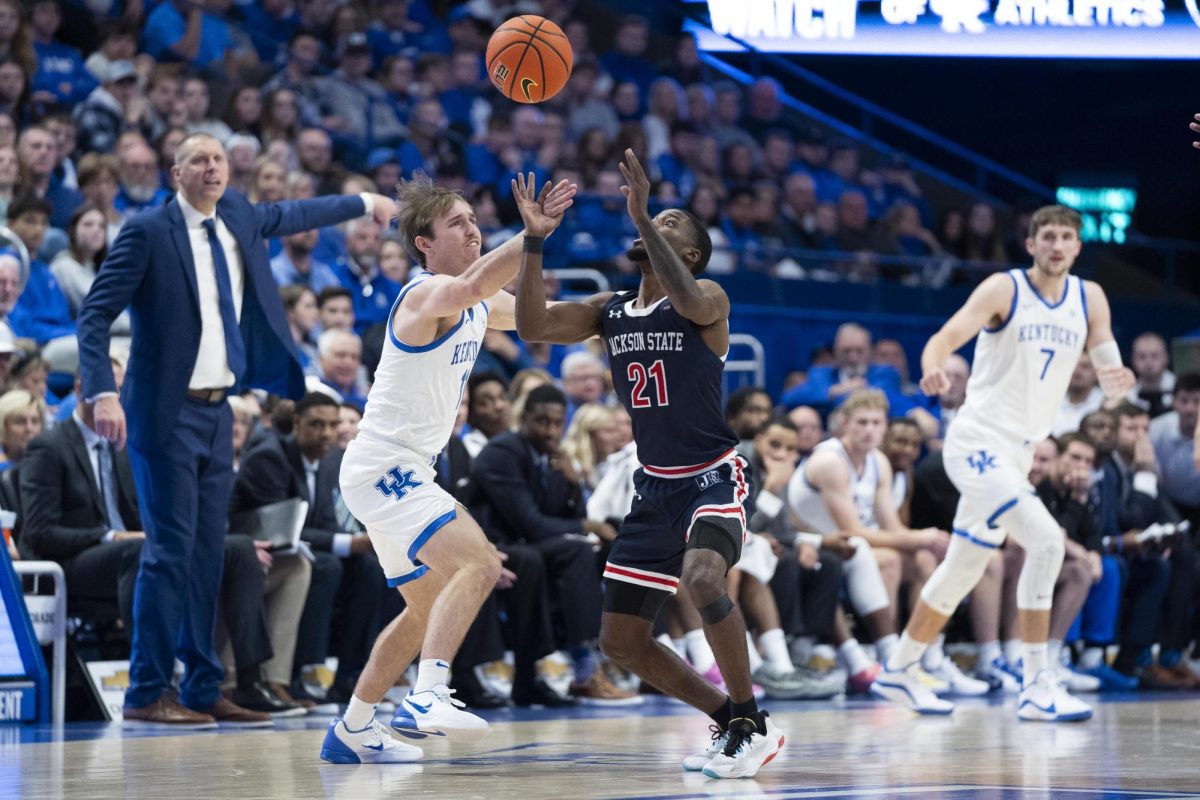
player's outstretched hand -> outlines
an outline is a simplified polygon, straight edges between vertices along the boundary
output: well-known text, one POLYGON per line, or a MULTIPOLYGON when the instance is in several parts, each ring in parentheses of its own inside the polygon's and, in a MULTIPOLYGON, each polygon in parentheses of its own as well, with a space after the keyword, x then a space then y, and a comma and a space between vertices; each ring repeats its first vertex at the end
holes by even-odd
POLYGON ((393 199, 381 194, 372 194, 373 201, 372 218, 380 225, 385 228, 389 227, 391 222, 397 216, 397 207, 396 203, 393 199))
MULTIPOLYGON (((1200 134, 1200 114, 1194 114, 1194 121, 1189 126, 1194 133, 1200 134)), ((1200 141, 1193 141, 1193 147, 1200 149, 1200 141)))
POLYGON ((920 387, 926 396, 934 397, 939 396, 950 389, 950 381, 943 369, 939 368, 926 373, 920 380, 920 387))
POLYGON ((1130 368, 1111 364, 1096 368, 1096 373, 1100 387, 1107 398, 1112 399, 1121 397, 1133 389, 1136 384, 1136 377, 1130 368))
POLYGON ((538 192, 534 173, 527 174, 518 173, 512 184, 513 195, 528 235, 543 238, 553 232, 561 221, 564 211, 572 205, 576 186, 563 181, 554 187, 547 181, 538 192))
POLYGON ((649 218, 648 203, 651 185, 650 181, 638 159, 632 149, 626 149, 624 161, 618 163, 618 167, 626 183, 620 189, 627 200, 627 209, 630 216, 635 222, 649 218))

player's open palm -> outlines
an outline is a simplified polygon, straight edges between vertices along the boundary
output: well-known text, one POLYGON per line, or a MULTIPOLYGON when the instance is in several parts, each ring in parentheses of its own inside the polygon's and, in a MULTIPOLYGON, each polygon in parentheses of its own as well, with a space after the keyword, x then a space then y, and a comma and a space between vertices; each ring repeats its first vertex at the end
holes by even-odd
POLYGON ((547 182, 538 190, 535 176, 532 172, 527 174, 518 173, 512 184, 514 198, 528 235, 543 238, 555 230, 562 219, 566 209, 572 205, 576 187, 565 180, 554 186, 547 182))
POLYGON ((621 173, 625 180, 625 184, 621 188, 622 194, 626 197, 628 213, 635 221, 640 218, 648 217, 648 203, 651 185, 648 177, 639 160, 632 149, 626 149, 624 161, 618 164, 621 173))

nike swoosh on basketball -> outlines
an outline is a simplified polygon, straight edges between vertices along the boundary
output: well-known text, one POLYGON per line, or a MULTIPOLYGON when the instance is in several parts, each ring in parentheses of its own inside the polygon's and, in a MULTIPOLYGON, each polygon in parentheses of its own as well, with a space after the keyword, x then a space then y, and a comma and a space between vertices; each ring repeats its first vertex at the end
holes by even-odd
POLYGON ((538 86, 537 82, 530 78, 526 77, 521 79, 520 86, 526 100, 531 101, 532 99, 529 90, 531 86, 538 86))

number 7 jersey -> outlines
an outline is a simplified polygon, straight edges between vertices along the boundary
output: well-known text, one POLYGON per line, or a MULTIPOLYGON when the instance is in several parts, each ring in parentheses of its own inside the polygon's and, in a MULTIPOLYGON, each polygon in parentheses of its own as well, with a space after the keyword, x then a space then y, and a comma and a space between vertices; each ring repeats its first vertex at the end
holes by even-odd
POLYGON ((1044 298, 1032 284, 1025 270, 1015 269, 1008 272, 1014 287, 1013 299, 1005 322, 995 328, 985 327, 978 336, 964 407, 959 416, 1013 438, 1022 444, 1036 443, 1048 436, 1088 337, 1088 311, 1083 279, 1068 275, 1061 298, 1044 298))
POLYGON ((666 296, 647 308, 634 308, 637 291, 615 293, 602 309, 602 337, 608 353, 614 388, 631 417, 638 458, 647 474, 663 478, 680 478, 702 473, 714 464, 732 456, 737 439, 725 420, 722 395, 723 359, 712 352, 693 323, 678 313, 666 296))

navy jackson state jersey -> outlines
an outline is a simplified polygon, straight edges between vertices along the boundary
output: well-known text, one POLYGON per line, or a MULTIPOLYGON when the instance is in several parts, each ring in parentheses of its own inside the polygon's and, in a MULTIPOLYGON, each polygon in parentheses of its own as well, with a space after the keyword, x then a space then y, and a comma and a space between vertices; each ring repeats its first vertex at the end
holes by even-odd
POLYGON ((638 458, 648 474, 665 478, 681 478, 696 474, 732 456, 737 439, 724 418, 722 395, 723 359, 712 352, 693 323, 678 313, 665 296, 648 308, 633 308, 637 291, 615 293, 602 310, 602 336, 608 353, 614 388, 631 417, 638 458))

